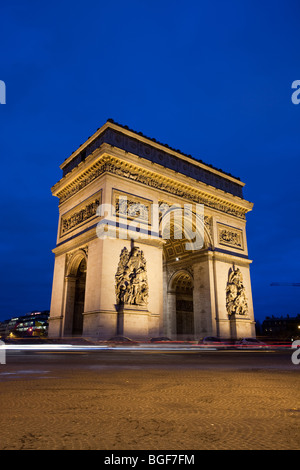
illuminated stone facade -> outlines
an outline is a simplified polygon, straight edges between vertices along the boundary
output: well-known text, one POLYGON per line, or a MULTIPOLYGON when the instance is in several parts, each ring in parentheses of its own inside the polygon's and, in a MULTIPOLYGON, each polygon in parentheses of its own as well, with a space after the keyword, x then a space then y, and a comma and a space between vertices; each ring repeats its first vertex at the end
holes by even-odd
MULTIPOLYGON (((54 271, 49 330, 50 337, 78 335, 98 339, 108 339, 118 333, 138 340, 157 336, 167 336, 173 339, 198 339, 210 335, 229 337, 255 336, 254 319, 246 235, 246 213, 252 209, 252 204, 243 198, 243 183, 235 177, 109 120, 61 165, 63 177, 52 189, 53 195, 59 198, 59 219, 54 271), (185 229, 181 237, 175 219, 170 218, 170 229, 167 237, 162 225, 163 216, 171 207, 186 207, 191 207, 191 214, 196 213, 196 207, 203 207, 202 247, 195 249, 186 249, 191 238, 185 229), (107 214, 109 207, 113 208, 113 224, 107 214), (155 207, 159 208, 157 223, 153 223, 155 207), (105 236, 99 234, 105 225, 105 236)), ((198 230, 195 219, 191 219, 191 234, 198 230)))

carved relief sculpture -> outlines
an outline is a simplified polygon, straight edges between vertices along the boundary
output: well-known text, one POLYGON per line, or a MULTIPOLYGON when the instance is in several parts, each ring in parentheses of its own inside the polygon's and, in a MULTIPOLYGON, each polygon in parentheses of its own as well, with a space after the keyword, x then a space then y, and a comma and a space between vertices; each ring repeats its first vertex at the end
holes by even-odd
POLYGON ((114 200, 115 212, 117 216, 124 216, 147 224, 150 223, 151 205, 149 201, 142 198, 138 198, 127 194, 128 193, 116 193, 114 190, 114 200))
POLYGON ((246 315, 248 312, 248 307, 242 275, 239 268, 233 268, 229 275, 226 291, 226 306, 229 317, 230 316, 235 314, 240 315, 246 315))
POLYGON ((219 243, 222 244, 229 245, 234 247, 243 248, 242 241, 242 236, 241 232, 225 229, 223 229, 219 231, 219 243))
POLYGON ((148 212, 146 207, 142 204, 138 202, 130 200, 122 200, 122 198, 118 198, 116 205, 116 214, 125 215, 133 218, 138 217, 144 221, 148 222, 148 212))
POLYGON ((125 246, 121 253, 117 271, 115 278, 116 283, 115 284, 116 298, 117 304, 138 305, 144 306, 147 304, 148 296, 148 285, 146 267, 146 261, 143 252, 137 247, 133 247, 130 253, 125 246))
POLYGON ((99 197, 93 201, 81 209, 82 210, 77 211, 70 216, 63 216, 61 220, 61 236, 72 229, 83 223, 87 221, 91 218, 96 215, 97 209, 101 201, 99 197))

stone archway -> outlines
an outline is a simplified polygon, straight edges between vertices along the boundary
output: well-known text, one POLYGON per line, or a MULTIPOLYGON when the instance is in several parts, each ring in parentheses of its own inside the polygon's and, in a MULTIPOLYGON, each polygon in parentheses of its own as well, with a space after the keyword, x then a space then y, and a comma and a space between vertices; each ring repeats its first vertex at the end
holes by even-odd
POLYGON ((76 276, 75 288, 74 301, 73 318, 72 329, 72 335, 78 336, 82 335, 83 329, 83 321, 84 303, 85 297, 86 275, 86 260, 83 258, 79 265, 76 276))
POLYGON ((137 304, 130 312, 130 329, 124 321, 124 334, 129 336, 133 330, 137 339, 158 336, 171 336, 175 339, 178 331, 192 330, 184 324, 183 313, 190 310, 190 294, 187 300, 179 277, 178 284, 170 285, 170 280, 181 271, 189 271, 193 282, 194 340, 210 335, 230 336, 231 327, 237 329, 235 335, 255 336, 253 307, 246 232, 246 215, 254 205, 243 197, 243 182, 234 176, 132 130, 113 122, 107 122, 61 164, 63 176, 52 188, 53 195, 59 199, 59 218, 55 256, 49 328, 50 337, 72 335, 75 303, 79 305, 78 294, 75 301, 78 268, 88 247, 90 260, 87 264, 87 274, 83 334, 105 340, 114 335, 117 322, 115 280, 121 251, 125 245, 129 249, 131 237, 140 245, 147 263, 148 294, 147 310, 143 315, 144 321, 140 324, 137 304), (241 268, 248 308, 245 316, 235 312, 228 317, 226 290, 228 271, 234 263, 241 268))
POLYGON ((84 250, 79 250, 72 255, 67 264, 67 271, 65 279, 65 299, 64 332, 64 336, 81 336, 83 332, 83 318, 85 297, 87 264, 87 257, 84 250))
POLYGON ((199 320, 195 316, 200 314, 195 309, 195 295, 194 288, 193 271, 195 264, 199 263, 199 260, 211 245, 211 240, 209 230, 209 220, 203 217, 198 224, 194 225, 194 221, 190 216, 187 220, 183 218, 184 213, 181 207, 174 207, 168 210, 168 205, 166 204, 166 221, 163 225, 163 217, 161 223, 161 234, 165 241, 163 249, 164 291, 164 315, 163 330, 165 334, 173 339, 184 340, 188 339, 193 340, 197 336, 199 320))
POLYGON ((194 320, 193 297, 193 286, 191 277, 187 273, 183 272, 176 277, 175 283, 176 303, 176 331, 178 339, 188 339, 188 337, 193 337, 194 333, 194 320))
POLYGON ((189 272, 181 269, 173 274, 173 275, 169 282, 167 297, 167 309, 168 313, 167 318, 167 335, 174 339, 182 340, 193 339, 195 330, 194 319, 193 280, 189 272))

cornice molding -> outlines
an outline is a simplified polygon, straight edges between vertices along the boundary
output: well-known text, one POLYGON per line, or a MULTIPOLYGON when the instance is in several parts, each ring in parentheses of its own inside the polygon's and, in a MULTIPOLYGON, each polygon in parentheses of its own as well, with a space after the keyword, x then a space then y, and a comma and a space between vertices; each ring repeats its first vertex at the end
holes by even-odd
MULTIPOLYGON (((213 195, 195 187, 147 169, 125 161, 115 156, 110 155, 102 152, 92 164, 82 166, 80 172, 79 167, 73 174, 73 179, 71 174, 59 181, 52 189, 53 195, 57 196, 60 200, 60 204, 66 201, 81 190, 101 176, 105 174, 109 174, 124 178, 144 185, 150 188, 159 190, 191 202, 202 204, 213 209, 229 214, 245 220, 245 214, 252 209, 253 204, 243 199, 228 195, 230 199, 238 199, 240 203, 229 201, 219 195, 213 195)), ((212 187, 213 192, 228 194, 212 187)))

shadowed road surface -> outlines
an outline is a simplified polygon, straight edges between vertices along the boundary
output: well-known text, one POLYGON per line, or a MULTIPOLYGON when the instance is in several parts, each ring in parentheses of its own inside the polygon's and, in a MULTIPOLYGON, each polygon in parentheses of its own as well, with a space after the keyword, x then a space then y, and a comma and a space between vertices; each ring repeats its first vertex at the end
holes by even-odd
POLYGON ((0 365, 1 449, 29 449, 138 450, 169 450, 250 449, 299 449, 300 435, 299 365, 294 365, 291 360, 292 350, 274 351, 200 351, 157 349, 144 350, 124 348, 107 350, 73 349, 62 351, 27 351, 15 349, 6 353, 6 364, 0 365))

